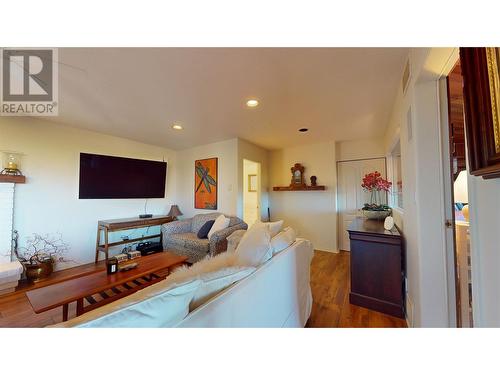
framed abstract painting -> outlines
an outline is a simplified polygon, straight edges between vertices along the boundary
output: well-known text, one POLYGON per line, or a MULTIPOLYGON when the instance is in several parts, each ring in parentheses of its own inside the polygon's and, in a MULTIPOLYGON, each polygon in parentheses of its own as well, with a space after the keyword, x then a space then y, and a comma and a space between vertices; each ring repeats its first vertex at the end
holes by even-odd
POLYGON ((202 209, 217 210, 218 178, 218 158, 208 158, 210 159, 195 160, 195 209, 202 209))

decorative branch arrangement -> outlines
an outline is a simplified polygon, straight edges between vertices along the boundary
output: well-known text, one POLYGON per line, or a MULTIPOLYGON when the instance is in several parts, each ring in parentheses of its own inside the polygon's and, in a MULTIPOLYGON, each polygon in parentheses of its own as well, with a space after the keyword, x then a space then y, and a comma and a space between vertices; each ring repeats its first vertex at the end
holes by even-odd
POLYGON ((53 263, 58 262, 65 262, 70 261, 64 258, 64 256, 69 249, 68 244, 63 241, 61 233, 56 235, 57 236, 47 234, 45 235, 34 233, 32 237, 27 237, 26 246, 24 247, 17 248, 18 238, 17 230, 13 239, 14 247, 14 253, 19 261, 24 264, 30 264, 32 265, 50 261, 53 263))

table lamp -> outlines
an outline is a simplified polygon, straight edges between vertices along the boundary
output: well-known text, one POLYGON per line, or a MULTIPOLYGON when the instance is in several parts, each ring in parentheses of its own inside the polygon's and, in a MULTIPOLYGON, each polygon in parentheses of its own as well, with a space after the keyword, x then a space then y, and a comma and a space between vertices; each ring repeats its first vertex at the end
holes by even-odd
POLYGON ((176 220, 178 216, 182 216, 183 214, 180 210, 178 206, 179 205, 171 205, 170 212, 169 210, 168 216, 172 217, 176 220))
POLYGON ((464 170, 460 172, 457 178, 454 183, 454 202, 459 203, 465 204, 462 209, 462 213, 464 217, 467 222, 469 221, 469 212, 468 199, 467 176, 467 171, 464 170))

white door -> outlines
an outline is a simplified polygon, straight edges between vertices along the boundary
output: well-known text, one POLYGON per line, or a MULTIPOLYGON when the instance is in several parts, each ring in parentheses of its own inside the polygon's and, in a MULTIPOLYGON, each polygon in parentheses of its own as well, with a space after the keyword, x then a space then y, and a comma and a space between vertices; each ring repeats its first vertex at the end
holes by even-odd
MULTIPOLYGON (((349 251, 350 245, 347 229, 355 217, 362 216, 361 209, 365 203, 369 203, 370 199, 370 195, 363 190, 361 186, 363 175, 376 171, 380 172, 382 177, 386 178, 386 162, 385 158, 372 159, 338 162, 338 182, 337 197, 339 249, 349 251)), ((387 199, 386 194, 381 194, 382 203, 386 203, 387 199)))

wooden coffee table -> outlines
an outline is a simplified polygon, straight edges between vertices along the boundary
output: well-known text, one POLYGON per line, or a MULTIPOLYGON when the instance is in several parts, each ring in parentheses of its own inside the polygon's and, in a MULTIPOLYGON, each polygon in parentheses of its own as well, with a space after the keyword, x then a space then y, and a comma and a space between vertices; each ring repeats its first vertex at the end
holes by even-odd
POLYGON ((27 297, 35 313, 41 313, 62 306, 63 310, 63 321, 68 321, 68 307, 70 303, 76 302, 76 316, 78 316, 133 293, 165 279, 173 268, 185 264, 187 257, 178 255, 168 252, 162 252, 138 258, 131 261, 138 263, 137 268, 108 275, 105 268, 97 272, 25 292, 27 297))

